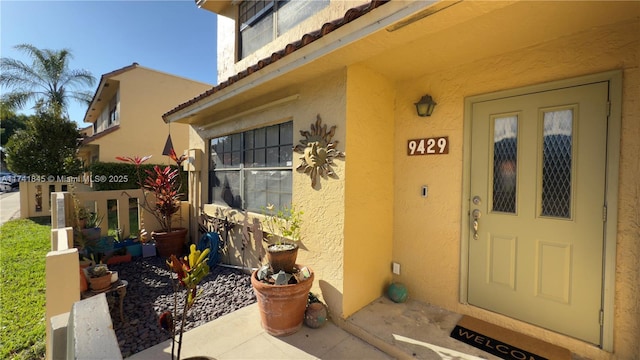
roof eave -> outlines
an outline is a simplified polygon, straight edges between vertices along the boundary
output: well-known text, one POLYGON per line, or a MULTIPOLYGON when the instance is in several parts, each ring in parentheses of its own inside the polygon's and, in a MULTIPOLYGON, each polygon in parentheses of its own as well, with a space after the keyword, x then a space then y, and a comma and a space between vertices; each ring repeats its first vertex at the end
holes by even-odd
MULTIPOLYGON (((439 1, 438 0, 416 2, 390 1, 386 5, 364 15, 354 20, 352 25, 350 20, 344 27, 331 32, 326 36, 322 36, 305 46, 283 56, 276 52, 272 56, 281 56, 278 61, 271 62, 262 69, 249 72, 253 66, 197 97, 189 103, 181 105, 163 115, 164 121, 168 123, 174 122, 194 124, 200 121, 194 117, 204 110, 215 113, 215 108, 221 106, 239 95, 269 84, 275 80, 300 69, 337 50, 345 47, 378 31, 384 31, 388 27, 426 9, 439 1)), ((344 65, 337 64, 336 68, 344 65)))

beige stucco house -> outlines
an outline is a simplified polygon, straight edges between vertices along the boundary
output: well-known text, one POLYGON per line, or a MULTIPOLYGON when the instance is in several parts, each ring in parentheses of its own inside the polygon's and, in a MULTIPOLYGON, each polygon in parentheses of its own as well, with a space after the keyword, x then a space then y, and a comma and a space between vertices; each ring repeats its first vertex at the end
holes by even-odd
POLYGON ((211 85, 187 79, 141 66, 136 63, 132 64, 102 75, 91 103, 87 109, 83 122, 93 124, 81 132, 85 135, 78 156, 86 166, 96 161, 105 162, 115 162, 115 156, 141 156, 152 155, 155 163, 165 163, 166 159, 162 155, 169 133, 176 152, 180 154, 188 147, 188 126, 178 124, 166 125, 162 120, 162 114, 176 104, 191 99, 211 87, 211 85))
MULTIPOLYGON (((225 213, 241 224, 249 217, 260 217, 260 207, 270 203, 282 206, 293 204, 304 211, 303 239, 298 261, 314 268, 316 281, 314 291, 320 292, 335 316, 346 318, 380 296, 391 281, 404 282, 412 298, 464 314, 468 314, 565 347, 588 359, 637 359, 640 352, 640 72, 640 2, 446 1, 323 1, 282 3, 198 0, 196 5, 218 14, 218 77, 225 81, 163 115, 168 124, 190 124, 191 207, 212 214, 225 213), (418 116, 414 104, 427 94, 437 103, 431 116, 418 116), (311 147, 300 153, 291 150, 295 145, 314 144, 323 150, 328 142, 346 156, 333 156, 311 147)), ((231 262, 257 267, 264 246, 256 239, 242 253, 242 225, 232 233, 231 262)))

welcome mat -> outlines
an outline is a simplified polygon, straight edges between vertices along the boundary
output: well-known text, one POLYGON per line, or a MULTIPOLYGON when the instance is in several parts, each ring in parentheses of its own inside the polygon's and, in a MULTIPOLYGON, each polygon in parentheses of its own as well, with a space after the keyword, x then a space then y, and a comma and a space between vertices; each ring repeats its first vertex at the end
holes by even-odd
POLYGON ((571 360, 571 354, 567 349, 503 328, 469 316, 463 316, 452 331, 450 336, 455 339, 463 342, 503 359, 510 360, 571 360))

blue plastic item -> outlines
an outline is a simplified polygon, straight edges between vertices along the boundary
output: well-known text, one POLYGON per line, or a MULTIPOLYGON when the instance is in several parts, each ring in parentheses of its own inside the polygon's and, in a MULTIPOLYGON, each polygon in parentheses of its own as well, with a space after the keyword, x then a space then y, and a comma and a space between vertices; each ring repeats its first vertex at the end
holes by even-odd
POLYGON ((211 248, 210 249, 209 259, 207 263, 211 269, 214 266, 218 263, 220 259, 219 248, 220 238, 218 233, 214 232, 208 232, 203 235, 199 241, 197 249, 201 251, 207 248, 211 248))

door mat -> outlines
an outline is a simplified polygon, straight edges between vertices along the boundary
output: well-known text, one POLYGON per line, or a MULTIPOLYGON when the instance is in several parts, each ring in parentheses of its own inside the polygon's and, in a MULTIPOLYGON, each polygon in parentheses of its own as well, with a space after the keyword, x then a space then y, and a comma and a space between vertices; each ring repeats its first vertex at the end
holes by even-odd
POLYGON ((571 353, 566 349, 496 325, 491 324, 481 320, 467 316, 463 316, 452 331, 450 335, 454 339, 458 340, 482 350, 486 352, 506 360, 571 360, 571 353))

